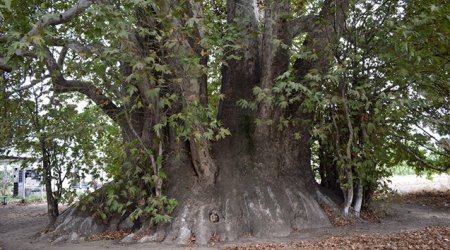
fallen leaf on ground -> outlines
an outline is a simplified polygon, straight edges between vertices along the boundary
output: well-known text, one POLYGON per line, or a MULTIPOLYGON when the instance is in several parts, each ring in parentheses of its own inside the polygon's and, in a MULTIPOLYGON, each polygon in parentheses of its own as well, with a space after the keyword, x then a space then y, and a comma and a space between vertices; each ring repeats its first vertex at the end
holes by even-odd
POLYGON ((324 240, 316 241, 303 241, 287 243, 246 244, 226 246, 222 250, 265 250, 290 249, 294 248, 299 249, 416 249, 420 250, 435 249, 450 249, 450 244, 449 240, 450 236, 450 227, 437 226, 435 227, 426 227, 425 229, 412 231, 407 231, 388 235, 372 234, 356 234, 348 236, 333 236, 324 240))
POLYGON ((88 239, 92 241, 107 240, 112 240, 121 239, 131 233, 131 229, 127 229, 125 230, 111 231, 107 231, 97 234, 90 236, 88 239))

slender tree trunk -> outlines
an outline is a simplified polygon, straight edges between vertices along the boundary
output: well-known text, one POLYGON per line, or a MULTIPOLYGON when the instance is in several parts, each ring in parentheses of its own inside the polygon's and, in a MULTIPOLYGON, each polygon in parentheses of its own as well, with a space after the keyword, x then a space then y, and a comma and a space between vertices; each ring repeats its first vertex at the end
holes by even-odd
POLYGON ((355 216, 360 217, 361 207, 362 209, 364 189, 363 183, 361 179, 359 179, 357 189, 357 193, 355 202, 354 207, 355 216))
POLYGON ((337 167, 336 162, 332 153, 327 147, 326 145, 320 144, 319 147, 319 171, 321 182, 321 186, 328 189, 339 197, 342 197, 342 193, 340 189, 339 180, 339 175, 337 167))
POLYGON ((49 227, 52 227, 59 215, 58 202, 58 201, 54 196, 51 183, 52 179, 52 173, 49 154, 48 150, 46 147, 45 142, 41 142, 42 152, 43 175, 43 177, 44 185, 45 183, 47 204, 49 220, 49 227))
POLYGON ((343 214, 347 217, 349 216, 351 211, 350 210, 353 202, 354 194, 353 175, 352 170, 350 169, 347 169, 343 170, 343 176, 345 176, 346 180, 341 183, 341 188, 344 195, 343 214))

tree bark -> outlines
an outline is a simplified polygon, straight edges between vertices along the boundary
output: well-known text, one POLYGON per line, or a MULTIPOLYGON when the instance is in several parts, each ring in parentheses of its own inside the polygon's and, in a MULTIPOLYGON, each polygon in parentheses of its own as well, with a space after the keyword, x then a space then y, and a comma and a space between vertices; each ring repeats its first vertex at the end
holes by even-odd
MULTIPOLYGON (((173 221, 169 224, 157 226, 154 239, 186 243, 192 239, 201 244, 209 242, 214 235, 219 235, 222 241, 234 240, 248 234, 258 237, 287 236, 294 230, 331 225, 319 205, 318 198, 322 195, 311 170, 310 131, 311 114, 300 109, 300 103, 284 109, 272 103, 259 103, 256 110, 242 108, 237 104, 241 100, 254 101, 253 88, 271 89, 276 83, 276 78, 289 69, 289 51, 286 46, 291 44, 292 34, 289 30, 290 25, 286 17, 289 13, 289 1, 266 1, 266 6, 259 6, 255 0, 228 0, 227 5, 227 19, 229 23, 242 29, 242 38, 237 42, 243 47, 234 53, 241 59, 231 59, 223 66, 221 92, 225 97, 219 104, 218 119, 231 131, 231 135, 215 143, 190 137, 187 142, 179 142, 173 129, 165 127, 158 136, 152 129, 158 119, 154 111, 143 108, 138 112, 130 112, 125 120, 119 120, 125 143, 136 140, 158 152, 154 139, 156 135, 163 144, 164 166, 169 177, 164 186, 164 193, 177 200, 179 204, 173 215, 173 221), (288 127, 280 129, 278 125, 281 120, 290 117, 294 118, 288 127), (295 132, 300 134, 300 139, 294 137, 295 132), (263 120, 257 124, 256 119, 263 120)), ((187 68, 177 60, 167 59, 166 63, 171 67, 173 76, 180 80, 180 84, 170 90, 181 95, 182 100, 178 108, 207 103, 205 99, 204 75, 197 69, 187 68)), ((323 52, 324 58, 316 62, 298 61, 295 66, 297 81, 302 81, 311 68, 319 68, 326 71, 329 66, 328 40, 322 32, 330 33, 335 22, 329 21, 325 28, 312 32, 304 46, 323 52)), ((61 215, 59 229, 64 230, 82 227, 86 221, 75 218, 73 210, 61 215)), ((170 53, 186 53, 202 57, 193 43, 183 42, 172 47, 170 53)), ((329 20, 337 15, 329 9, 334 1, 326 1, 320 17, 329 20)), ((182 33, 174 32, 171 38, 182 41, 187 41, 182 33)), ((182 28, 182 20, 176 20, 172 25, 182 28)), ((193 128, 201 132, 203 127, 195 123, 193 128)))
MULTIPOLYGON (((247 234, 258 237, 271 236, 286 236, 294 230, 329 225, 328 219, 320 208, 316 199, 317 187, 310 167, 309 134, 308 126, 304 123, 282 130, 277 129, 277 119, 291 111, 283 111, 272 105, 260 104, 257 110, 244 109, 237 104, 239 100, 253 100, 253 87, 270 88, 274 86, 276 77, 288 69, 289 61, 288 51, 269 42, 278 39, 289 45, 289 36, 283 16, 288 11, 287 4, 274 2, 264 10, 264 22, 260 23, 261 10, 251 1, 228 1, 228 21, 244 28, 247 35, 258 31, 258 25, 264 25, 264 32, 259 36, 242 37, 239 43, 243 45, 243 49, 237 52, 241 60, 230 60, 224 68, 221 92, 226 98, 220 103, 219 118, 231 132, 231 136, 213 144, 213 154, 218 170, 217 180, 213 186, 197 184, 190 187, 190 192, 176 200, 185 200, 178 208, 174 222, 166 229, 167 239, 183 243, 195 236, 196 242, 207 243, 215 233, 225 240, 233 240, 247 234), (255 118, 274 120, 273 124, 255 124, 255 118), (301 140, 294 139, 293 133, 299 131, 302 136, 301 140)), ((174 189, 168 193, 179 194, 178 189, 181 185, 173 185, 174 189)), ((297 113, 300 119, 309 120, 308 114, 297 113)), ((181 181, 178 177, 175 182, 181 181)))
POLYGON ((52 172, 48 150, 46 146, 45 142, 41 142, 42 154, 43 173, 44 181, 46 192, 47 205, 48 211, 47 213, 49 217, 49 223, 48 227, 51 228, 54 224, 59 215, 58 201, 54 196, 52 188, 51 179, 52 181, 52 172))
POLYGON ((363 183, 361 179, 360 179, 358 183, 357 189, 357 193, 355 202, 354 207, 355 216, 358 217, 360 217, 360 213, 362 208, 363 200, 363 196, 364 192, 363 183))
POLYGON ((321 181, 320 185, 331 191, 339 197, 342 197, 342 193, 340 189, 339 180, 339 174, 337 168, 336 161, 333 156, 329 149, 327 149, 325 145, 320 144, 319 155, 319 172, 321 181))

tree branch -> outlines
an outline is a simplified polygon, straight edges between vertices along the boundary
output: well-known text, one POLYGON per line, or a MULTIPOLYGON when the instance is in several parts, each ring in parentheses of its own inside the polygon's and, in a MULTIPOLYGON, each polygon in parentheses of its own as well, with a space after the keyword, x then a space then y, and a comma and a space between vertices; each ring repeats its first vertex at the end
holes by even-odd
POLYGON ((84 81, 80 80, 66 80, 63 75, 60 67, 54 58, 52 54, 49 49, 45 47, 44 49, 47 55, 45 59, 45 63, 50 73, 51 77, 54 87, 55 93, 59 93, 78 92, 85 95, 90 99, 96 103, 110 118, 117 121, 118 115, 122 110, 113 103, 108 97, 104 95, 102 90, 89 82, 84 81))
MULTIPOLYGON (((28 38, 40 34, 47 26, 53 26, 69 22, 70 21, 92 5, 93 3, 99 0, 79 0, 78 2, 63 13, 57 13, 45 16, 40 19, 27 34, 21 38, 20 42, 27 43, 28 38)), ((14 69, 6 63, 6 59, 0 57, 0 70, 10 72, 14 69)), ((25 56, 29 55, 28 47, 24 47, 24 48, 16 50, 16 54, 20 56, 25 56)), ((0 43, 8 42, 12 36, 8 35, 0 35, 0 43)), ((79 47, 77 43, 72 43, 70 48, 76 51, 79 47)))
POLYGON ((303 32, 309 32, 313 30, 314 28, 315 22, 318 20, 319 16, 315 15, 309 15, 307 16, 302 16, 298 18, 291 20, 288 25, 291 38, 291 39, 303 32))
POLYGON ((68 48, 67 47, 63 47, 60 53, 57 64, 59 65, 57 66, 63 67, 64 63, 64 61, 66 57, 68 50, 68 48))
POLYGON ((35 158, 27 157, 16 156, 0 155, 0 160, 18 161, 25 160, 35 160, 35 158))
MULTIPOLYGON (((42 17, 26 35, 22 37, 21 42, 26 43, 28 37, 31 37, 40 34, 46 27, 51 26, 62 24, 70 21, 92 5, 96 0, 79 0, 78 2, 63 13, 57 13, 47 16, 42 17)), ((16 54, 21 55, 27 50, 26 48, 17 51, 16 54)))
MULTIPOLYGON (((7 63, 7 58, 1 57, 0 58, 0 70, 2 71, 11 72, 13 69, 13 67, 7 63)), ((26 57, 35 58, 37 57, 35 53, 32 51, 24 51, 21 56, 26 57)))
POLYGON ((44 75, 43 77, 39 79, 35 79, 30 82, 30 84, 23 86, 19 87, 21 88, 14 89, 11 91, 6 93, 6 97, 8 98, 13 95, 13 94, 22 92, 23 91, 31 88, 35 86, 43 81, 48 78, 50 78, 50 75, 44 75))
POLYGON ((9 35, 0 35, 0 43, 4 43, 9 41, 13 36, 9 35))
POLYGON ((446 172, 449 168, 450 170, 450 164, 441 168, 435 166, 428 162, 420 156, 414 152, 407 146, 402 144, 403 145, 405 150, 418 161, 426 166, 427 168, 442 172, 446 172))
POLYGON ((292 38, 298 35, 302 32, 310 32, 316 29, 317 27, 316 23, 321 20, 328 20, 330 24, 335 26, 335 33, 341 29, 336 29, 336 25, 341 26, 345 20, 345 14, 348 10, 349 6, 348 0, 344 0, 340 1, 336 0, 326 0, 324 3, 319 15, 312 15, 302 16, 295 19, 291 20, 288 27, 292 38), (336 9, 339 8, 339 10, 336 9))
POLYGON ((99 54, 104 50, 104 46, 103 45, 99 43, 86 45, 79 41, 70 39, 68 40, 56 38, 52 38, 50 39, 49 39, 47 44, 51 46, 59 46, 64 47, 68 49, 70 49, 79 54, 83 53, 86 54, 99 54))
POLYGON ((427 131, 421 126, 418 125, 420 124, 416 123, 415 126, 419 128, 421 130, 429 137, 436 141, 436 142, 439 141, 437 138, 427 131))
POLYGON ((8 72, 11 72, 12 71, 12 67, 10 65, 6 64, 6 59, 2 58, 0 58, 0 70, 8 72))
MULTIPOLYGON (((411 138, 407 138, 403 136, 398 136, 400 135, 393 134, 393 136, 399 138, 399 139, 408 140, 419 145, 420 146, 430 151, 435 154, 443 156, 447 156, 448 154, 437 151, 437 150, 430 147, 418 141, 411 138)), ((444 148, 444 150, 448 152, 448 150, 444 148)))

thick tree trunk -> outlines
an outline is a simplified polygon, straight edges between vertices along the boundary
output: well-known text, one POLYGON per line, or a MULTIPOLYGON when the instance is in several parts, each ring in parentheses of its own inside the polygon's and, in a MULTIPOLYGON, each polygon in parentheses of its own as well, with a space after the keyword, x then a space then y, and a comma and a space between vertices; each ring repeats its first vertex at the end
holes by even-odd
POLYGON ((249 235, 257 237, 288 236, 293 230, 326 226, 330 225, 328 219, 319 206, 314 191, 319 191, 309 182, 311 171, 303 171, 299 160, 304 160, 298 150, 279 151, 288 149, 294 142, 287 135, 272 141, 273 150, 262 150, 241 143, 250 139, 244 134, 235 134, 214 145, 213 151, 219 171, 216 181, 213 185, 198 181, 193 172, 185 162, 171 163, 169 171, 170 178, 168 194, 179 201, 179 205, 175 212, 173 222, 166 227, 160 227, 153 237, 155 239, 162 239, 183 244, 193 239, 198 243, 203 244, 207 243, 215 236, 219 236, 221 240, 228 241, 249 235))
MULTIPOLYGON (((270 105, 261 104, 256 111, 241 108, 237 103, 240 99, 253 100, 253 87, 270 88, 274 85, 276 77, 288 69, 288 56, 286 50, 275 46, 270 42, 277 38, 287 43, 289 39, 282 18, 286 11, 286 3, 275 3, 265 10, 265 33, 260 37, 243 37, 240 42, 245 48, 237 53, 242 59, 229 61, 223 69, 223 81, 221 91, 226 98, 220 103, 219 118, 231 132, 231 136, 213 145, 213 154, 218 170, 218 176, 213 186, 201 183, 187 185, 188 191, 184 185, 170 185, 169 194, 181 201, 172 224, 164 230, 159 232, 159 238, 166 234, 165 240, 184 243, 193 238, 200 243, 206 243, 216 234, 223 240, 233 240, 245 235, 260 237, 269 236, 286 236, 294 230, 329 225, 329 221, 318 205, 316 196, 319 192, 310 167, 309 134, 308 126, 304 123, 281 130, 277 129, 277 119, 289 111, 282 111, 270 105), (274 119, 274 124, 255 124, 255 118, 264 119, 274 119), (296 132, 300 132, 303 139, 299 140, 292 135, 296 132)), ((261 10, 251 1, 228 1, 228 21, 244 28, 247 35, 257 32, 261 10), (234 19, 243 16, 247 19, 234 19)), ((171 182, 178 183, 186 180, 184 176, 177 175, 171 182)), ((300 114, 300 119, 309 120, 308 114, 300 114)), ((180 168, 169 172, 179 174, 180 168)))
MULTIPOLYGON (((172 129, 166 128, 159 138, 164 144, 164 166, 169 177, 164 186, 164 193, 178 201, 178 206, 173 214, 173 220, 170 224, 158 225, 151 239, 186 243, 193 240, 204 245, 217 235, 222 240, 233 240, 245 235, 260 237, 268 236, 288 236, 293 230, 331 225, 319 205, 318 199, 326 199, 316 183, 311 169, 310 128, 311 114, 302 112, 299 103, 283 110, 272 103, 259 103, 257 110, 243 109, 237 103, 241 100, 252 101, 254 87, 271 89, 276 83, 276 78, 289 69, 289 53, 285 46, 289 46, 292 38, 288 28, 289 1, 267 1, 267 6, 258 6, 258 0, 228 0, 227 4, 228 22, 243 29, 242 38, 237 43, 243 48, 235 53, 241 60, 229 60, 223 68, 221 92, 225 97, 219 104, 218 117, 231 132, 231 136, 213 144, 209 152, 210 142, 203 140, 197 141, 192 136, 186 143, 178 142, 172 129), (289 127, 278 129, 280 119, 294 117, 289 127), (300 139, 294 137, 295 133, 300 134, 300 139), (282 46, 272 41, 281 41, 282 46), (256 119, 264 121, 257 124, 256 119)), ((171 67, 172 73, 181 80, 179 93, 183 100, 181 105, 206 104, 204 78, 198 69, 187 69, 176 60, 169 59, 166 63, 171 67)), ((145 111, 135 114, 124 123, 120 123, 126 143, 137 139, 157 152, 152 139, 155 135, 152 129, 154 124, 145 111)), ((122 227, 121 221, 110 221, 109 225, 104 225, 89 218, 80 219, 82 214, 75 207, 61 216, 57 232, 72 231, 76 229, 85 234, 112 228, 122 227)), ((327 40, 322 32, 331 32, 334 23, 329 20, 337 15, 330 11, 330 5, 335 1, 326 1, 322 15, 328 22, 326 28, 313 32, 304 45, 317 51, 326 49, 327 40)), ((329 55, 324 51, 324 58, 314 63, 299 60, 294 66, 297 80, 301 81, 311 68, 319 68, 326 71, 329 55)), ((180 51, 199 56, 199 52, 194 43, 182 43, 172 48, 171 54, 180 51)), ((172 37, 184 42, 183 34, 175 32, 172 37)), ((195 123, 193 128, 202 131, 201 125, 195 123)), ((178 28, 181 24, 177 21, 172 24, 178 28)), ((189 6, 193 7, 196 3, 192 1, 189 6)))

